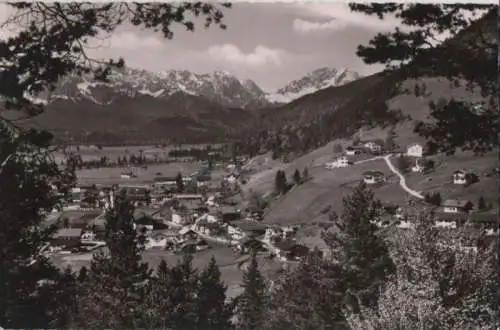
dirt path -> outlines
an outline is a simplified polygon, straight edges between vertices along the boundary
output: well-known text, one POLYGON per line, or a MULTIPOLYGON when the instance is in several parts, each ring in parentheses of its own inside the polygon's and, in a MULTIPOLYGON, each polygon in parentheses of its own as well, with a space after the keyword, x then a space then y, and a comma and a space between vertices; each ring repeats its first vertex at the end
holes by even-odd
POLYGON ((411 195, 420 199, 424 199, 424 195, 423 197, 418 191, 413 190, 407 186, 405 177, 396 169, 390 160, 391 155, 393 154, 389 154, 383 157, 383 158, 391 171, 398 176, 400 180, 399 183, 402 188, 411 195))

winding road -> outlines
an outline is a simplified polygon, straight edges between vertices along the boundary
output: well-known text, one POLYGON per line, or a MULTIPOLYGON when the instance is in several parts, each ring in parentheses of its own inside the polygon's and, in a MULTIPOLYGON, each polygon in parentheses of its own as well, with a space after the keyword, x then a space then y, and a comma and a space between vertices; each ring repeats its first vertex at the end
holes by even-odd
POLYGON ((383 157, 385 161, 390 170, 398 176, 400 180, 399 183, 402 188, 411 195, 420 199, 424 199, 424 195, 423 197, 418 191, 413 190, 407 186, 405 177, 396 169, 390 160, 391 155, 393 154, 389 154, 383 157))

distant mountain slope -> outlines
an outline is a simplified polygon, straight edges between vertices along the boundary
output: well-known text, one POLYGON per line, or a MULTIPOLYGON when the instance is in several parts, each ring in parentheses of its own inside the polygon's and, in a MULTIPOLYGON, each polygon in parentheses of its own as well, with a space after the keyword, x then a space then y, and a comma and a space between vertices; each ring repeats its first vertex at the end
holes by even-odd
POLYGON ((57 99, 47 106, 46 110, 40 115, 23 122, 24 125, 47 129, 63 140, 81 143, 117 144, 162 141, 166 143, 175 142, 191 142, 219 140, 241 126, 251 124, 254 117, 249 110, 225 107, 211 101, 205 98, 188 94, 182 92, 178 92, 167 97, 159 98, 148 95, 140 95, 130 96, 122 95, 114 97, 112 105, 94 102, 89 99, 83 98, 76 102, 66 99, 57 99))
POLYGON ((61 80, 55 91, 51 94, 51 99, 64 99, 76 102, 85 99, 100 105, 111 105, 118 98, 125 96, 132 97, 146 95, 158 98, 168 97, 178 92, 204 97, 225 106, 243 108, 253 108, 266 106, 270 104, 266 99, 266 94, 251 80, 241 81, 229 73, 218 71, 211 74, 198 74, 185 70, 173 70, 158 72, 127 68, 113 70, 110 75, 108 83, 97 82, 87 77, 69 76, 61 80))
POLYGON ((305 95, 310 94, 325 88, 331 87, 340 86, 358 79, 361 77, 357 72, 350 71, 346 69, 338 69, 325 67, 313 71, 301 78, 291 82, 282 88, 279 89, 274 93, 269 94, 267 98, 272 102, 287 103, 299 98, 305 95))

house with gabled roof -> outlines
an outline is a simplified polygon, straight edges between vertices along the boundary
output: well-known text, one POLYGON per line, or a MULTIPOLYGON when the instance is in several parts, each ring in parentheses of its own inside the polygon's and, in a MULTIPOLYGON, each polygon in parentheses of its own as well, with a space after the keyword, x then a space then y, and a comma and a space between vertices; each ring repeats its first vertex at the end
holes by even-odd
POLYGON ((445 200, 442 204, 444 213, 458 213, 462 212, 462 213, 467 211, 465 207, 467 203, 468 202, 464 200, 452 199, 447 199, 449 200, 445 200))
POLYGON ((306 257, 309 253, 309 249, 307 246, 303 245, 291 240, 283 240, 285 241, 276 242, 275 245, 279 252, 278 252, 280 259, 284 260, 297 260, 301 258, 306 257))
POLYGON ((423 155, 423 147, 421 144, 417 143, 412 143, 407 146, 406 154, 407 156, 416 157, 422 157, 423 155))
POLYGON ((345 149, 345 154, 349 156, 352 156, 360 154, 360 152, 359 148, 355 148, 350 146, 345 149))
POLYGON ((374 153, 380 153, 382 150, 382 143, 381 143, 378 141, 367 141, 363 143, 363 146, 371 152, 374 153))
POLYGON ((467 172, 464 170, 458 170, 453 173, 453 183, 463 185, 467 183, 467 172))
POLYGON ((366 171, 364 172, 363 173, 363 181, 367 184, 369 185, 379 183, 384 181, 385 177, 384 173, 383 173, 379 171, 366 171))

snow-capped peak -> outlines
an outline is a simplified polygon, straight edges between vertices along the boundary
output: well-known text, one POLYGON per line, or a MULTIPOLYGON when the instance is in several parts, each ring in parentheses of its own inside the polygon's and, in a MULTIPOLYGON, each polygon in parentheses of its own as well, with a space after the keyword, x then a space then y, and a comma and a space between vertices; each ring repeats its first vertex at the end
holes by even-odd
POLYGON ((121 96, 132 97, 142 95, 158 98, 164 98, 180 92, 197 96, 201 96, 226 106, 236 107, 259 106, 269 105, 264 92, 252 81, 243 82, 226 71, 216 71, 210 74, 199 74, 184 70, 166 70, 158 72, 152 72, 145 70, 126 67, 119 69, 113 70, 108 79, 109 83, 96 82, 87 77, 68 76, 61 80, 60 85, 55 94, 60 98, 65 96, 67 99, 78 100, 83 98, 98 104, 109 104, 121 96))
POLYGON ((310 72, 301 78, 291 82, 287 85, 268 95, 268 99, 272 102, 287 103, 292 101, 305 95, 313 93, 319 90, 334 86, 340 86, 358 79, 361 77, 357 72, 350 71, 344 68, 342 69, 323 67, 310 72))

